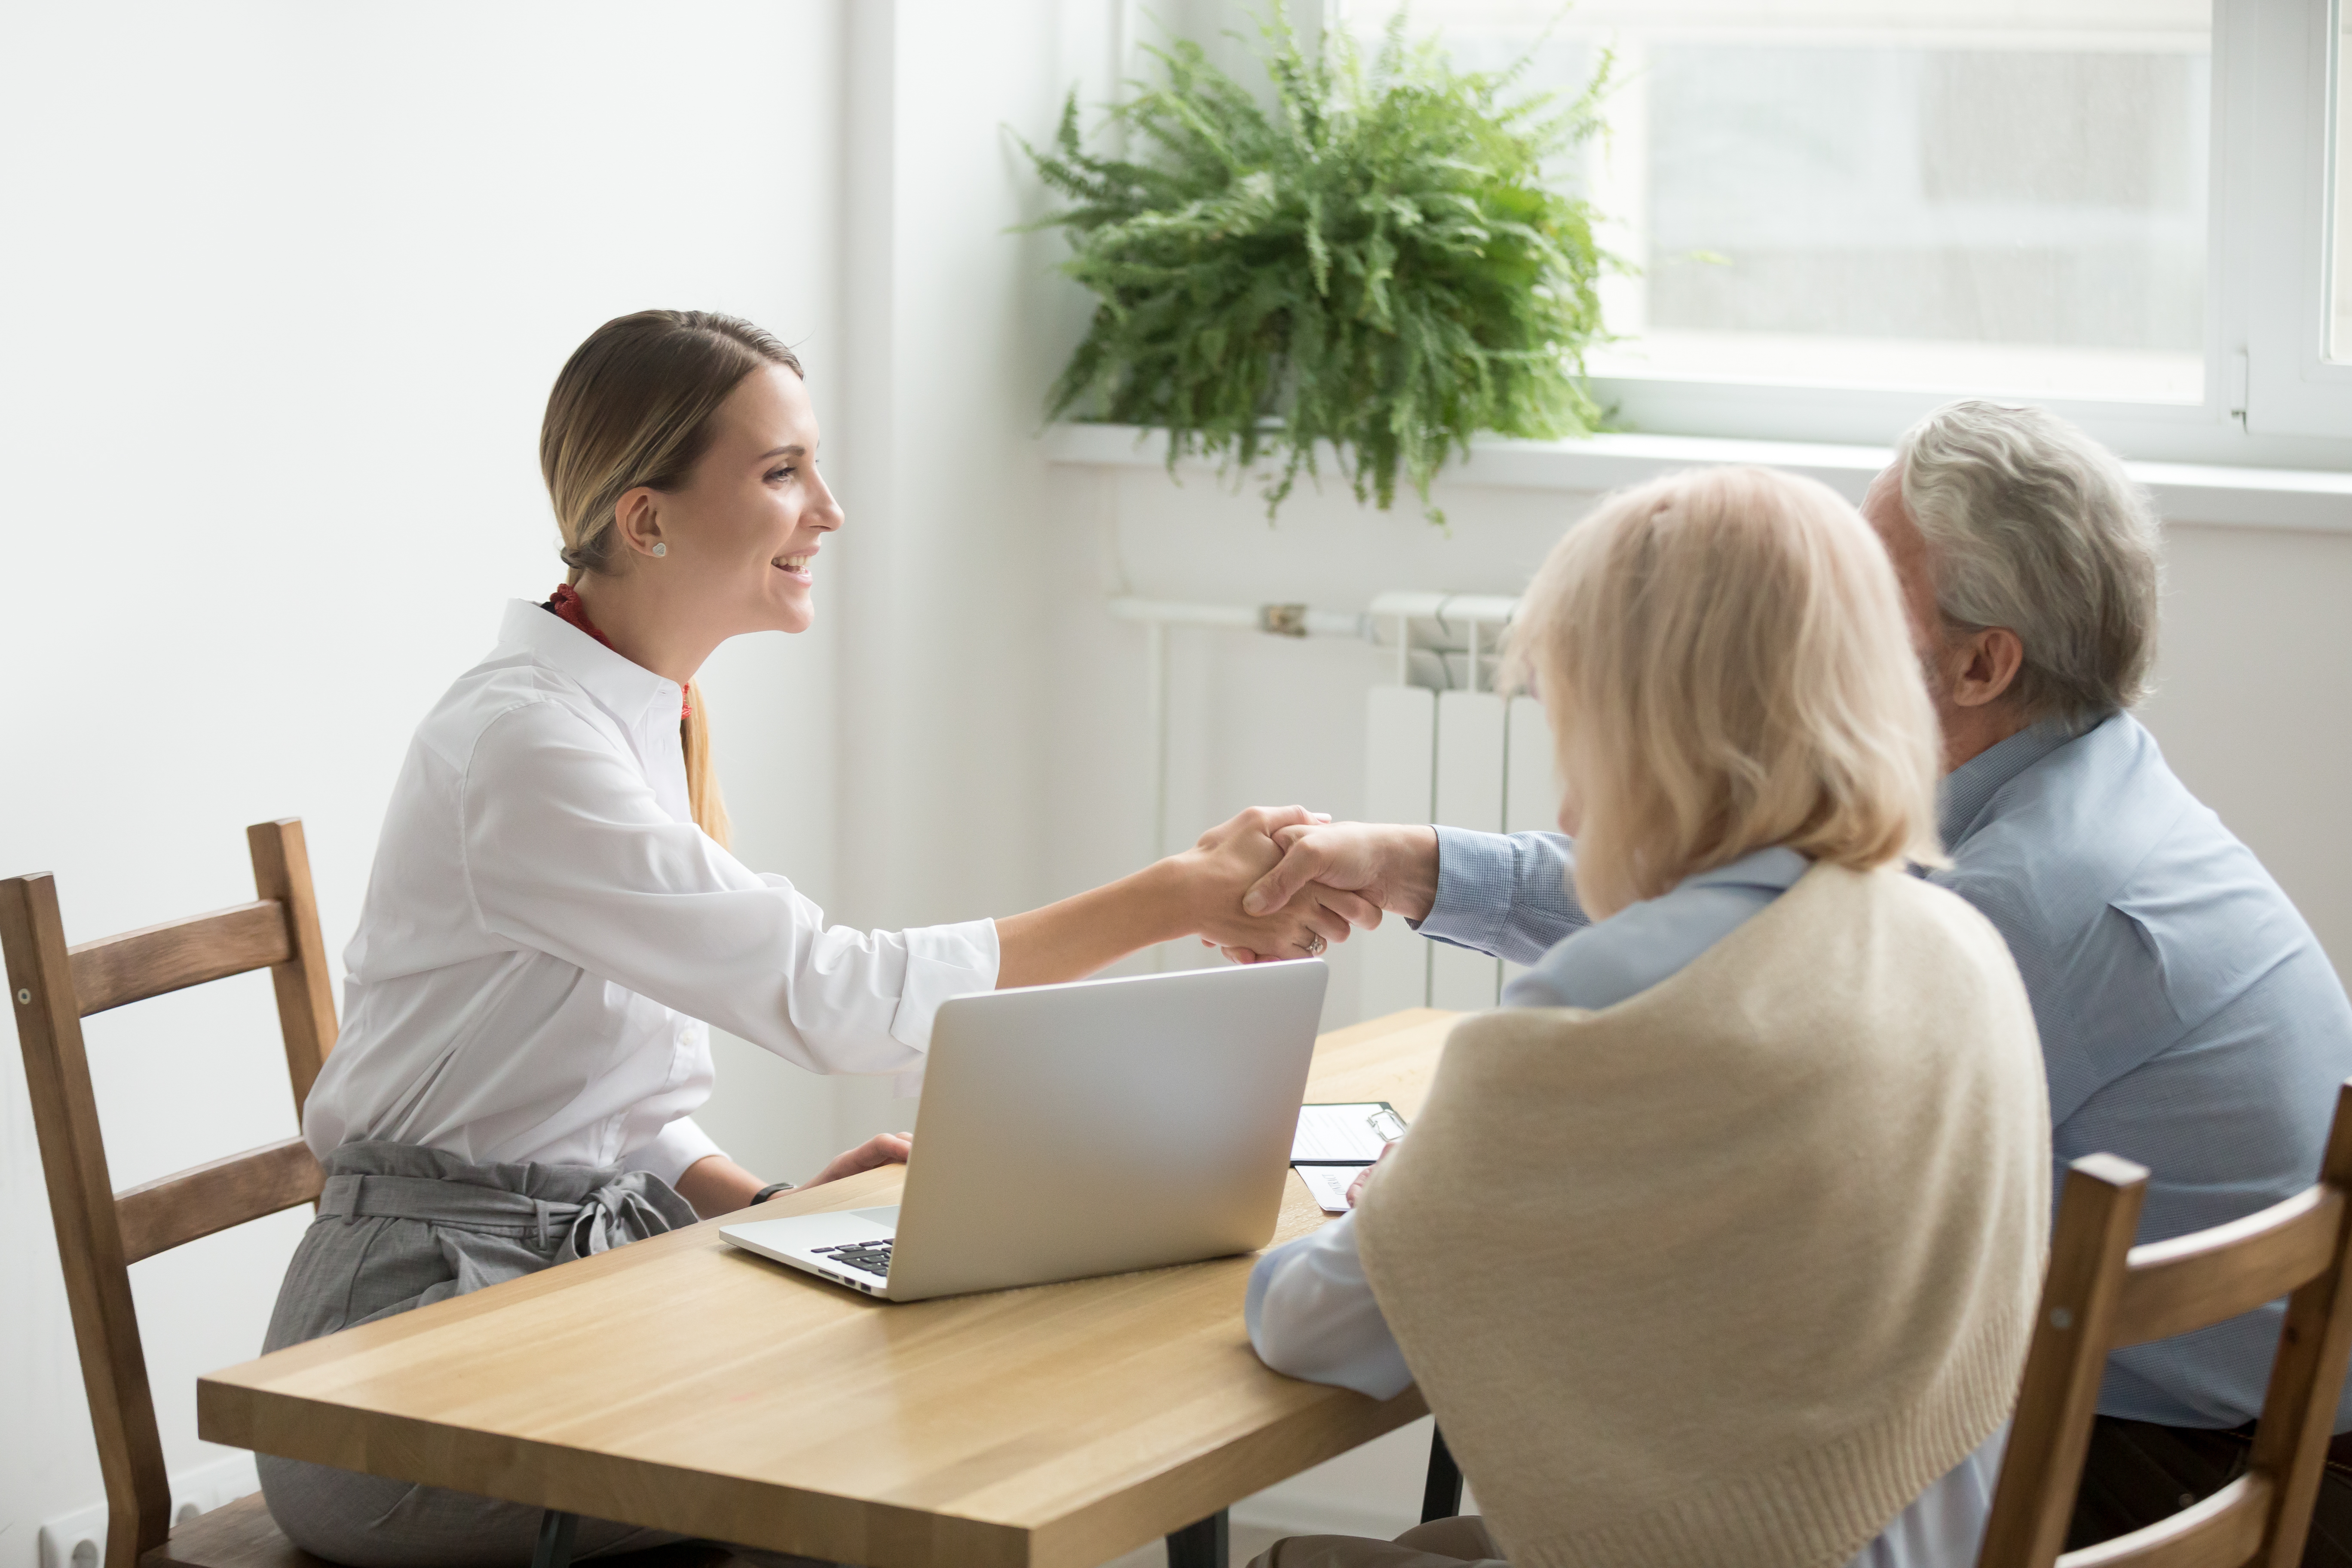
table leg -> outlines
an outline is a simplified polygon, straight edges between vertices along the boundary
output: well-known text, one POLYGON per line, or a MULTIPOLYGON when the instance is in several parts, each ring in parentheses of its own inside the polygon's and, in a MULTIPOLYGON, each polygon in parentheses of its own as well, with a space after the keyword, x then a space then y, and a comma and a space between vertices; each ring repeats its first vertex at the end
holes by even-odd
POLYGON ((1166 1537, 1168 1568, 1229 1568, 1230 1547, 1228 1513, 1223 1510, 1166 1537))
POLYGON ((577 1514, 551 1510, 544 1510, 532 1561, 532 1568, 570 1568, 579 1521, 577 1514))
POLYGON ((1463 1476, 1444 1438, 1442 1429, 1433 1428, 1421 1519, 1423 1523, 1460 1514, 1464 1486, 1463 1476))

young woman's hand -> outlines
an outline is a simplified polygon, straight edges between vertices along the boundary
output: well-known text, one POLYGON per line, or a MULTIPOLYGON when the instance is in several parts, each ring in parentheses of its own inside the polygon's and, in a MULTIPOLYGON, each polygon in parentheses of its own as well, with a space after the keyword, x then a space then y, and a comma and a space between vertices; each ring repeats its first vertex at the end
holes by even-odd
MULTIPOLYGON (((695 1163, 672 1185, 705 1218, 739 1212, 751 1205, 756 1194, 769 1184, 764 1179, 722 1155, 709 1155, 695 1163)), ((886 1164, 905 1163, 910 1148, 910 1132, 878 1135, 835 1158, 801 1187, 815 1186, 886 1164)))
POLYGON ((856 1173, 888 1164, 906 1163, 911 1149, 911 1132, 877 1134, 859 1146, 838 1155, 815 1175, 801 1184, 799 1190, 824 1184, 856 1173))

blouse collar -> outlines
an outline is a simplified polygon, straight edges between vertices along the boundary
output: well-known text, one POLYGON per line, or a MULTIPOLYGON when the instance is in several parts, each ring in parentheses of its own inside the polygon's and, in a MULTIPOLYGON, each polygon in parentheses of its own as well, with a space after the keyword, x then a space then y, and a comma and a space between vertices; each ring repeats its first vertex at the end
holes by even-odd
POLYGON ((518 647, 574 680, 612 714, 632 727, 642 722, 659 703, 675 715, 684 697, 678 685, 633 662, 533 601, 512 600, 504 611, 499 637, 501 645, 518 647))

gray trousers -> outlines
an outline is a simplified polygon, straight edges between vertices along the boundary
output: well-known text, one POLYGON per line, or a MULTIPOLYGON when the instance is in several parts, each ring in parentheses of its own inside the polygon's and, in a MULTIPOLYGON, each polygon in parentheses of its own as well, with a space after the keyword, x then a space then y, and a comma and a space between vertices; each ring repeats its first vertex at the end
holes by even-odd
MULTIPOLYGON (((692 1223, 692 1207, 656 1177, 614 1169, 524 1164, 472 1165, 440 1152, 373 1141, 348 1144, 330 1155, 318 1216, 299 1245, 278 1300, 264 1348, 272 1351, 406 1311, 692 1223)), ((530 1563, 542 1513, 539 1508, 268 1456, 257 1457, 269 1512, 290 1541, 318 1557, 352 1568, 521 1568, 530 1563)), ((676 1534, 583 1517, 576 1536, 575 1557, 608 1555, 680 1541, 676 1534)))
POLYGON ((1478 1516, 1459 1516, 1434 1521, 1412 1528, 1391 1542, 1347 1536, 1303 1536, 1284 1539, 1252 1562, 1250 1568, 1509 1568, 1478 1516))

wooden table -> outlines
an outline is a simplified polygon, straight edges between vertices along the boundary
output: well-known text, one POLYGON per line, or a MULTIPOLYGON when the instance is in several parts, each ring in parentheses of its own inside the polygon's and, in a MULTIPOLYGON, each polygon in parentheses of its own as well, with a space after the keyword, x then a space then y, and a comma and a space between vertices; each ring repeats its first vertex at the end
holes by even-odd
MULTIPOLYGON (((906 1304, 877 1303, 728 1247, 713 1221, 270 1355, 199 1380, 198 1433, 214 1442, 544 1507, 878 1568, 1090 1568, 1424 1415, 1417 1390, 1385 1402, 1271 1373, 1250 1351, 1242 1317, 1249 1257, 1044 1287, 906 1304)), ((1414 1009, 1321 1037, 1307 1097, 1310 1100, 1391 1100, 1410 1119, 1420 1109, 1451 1014, 1414 1009)), ((901 1175, 894 1167, 771 1201, 779 1214, 895 1203, 901 1175)), ((1276 1236, 1287 1240, 1325 1220, 1294 1172, 1276 1236)))

